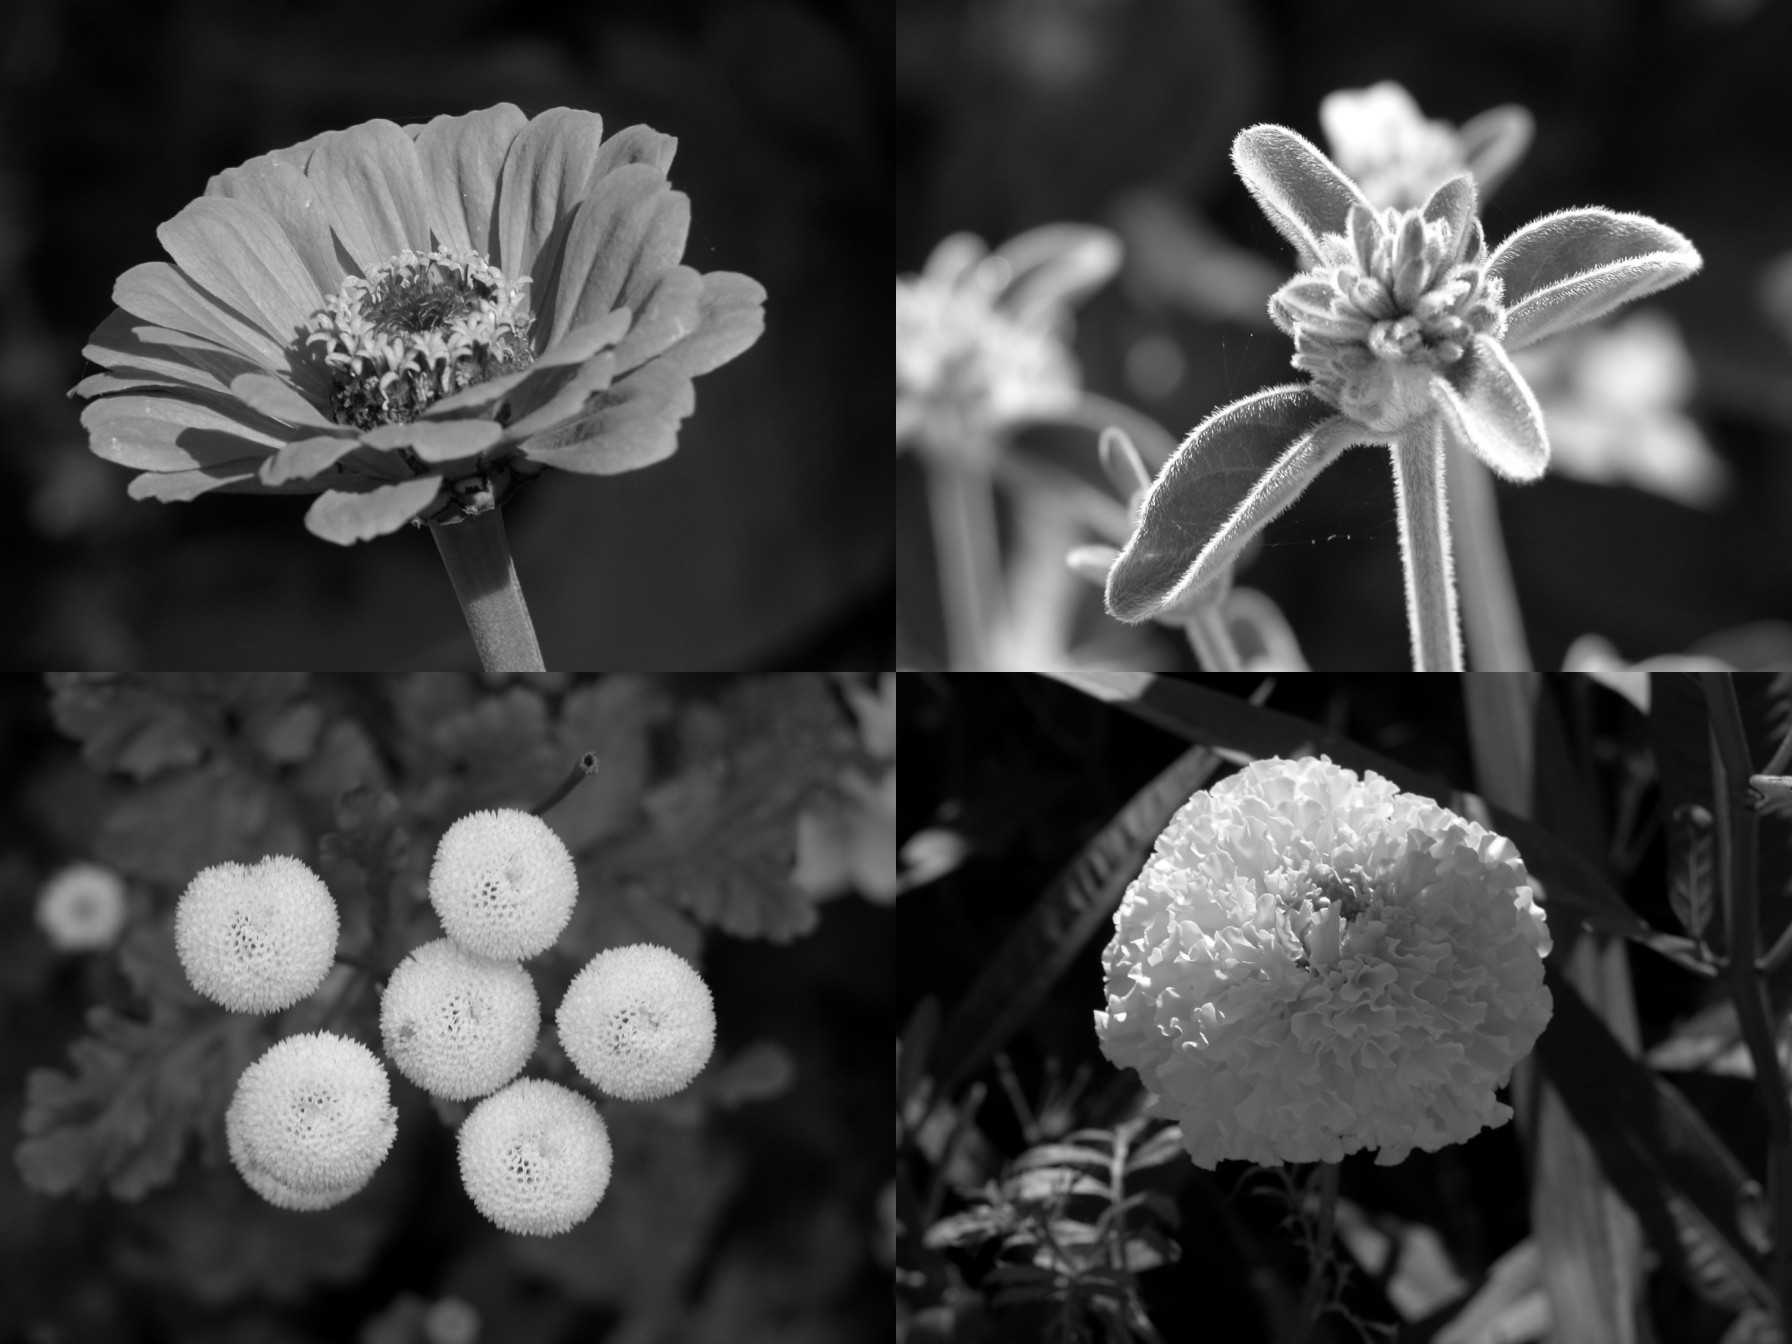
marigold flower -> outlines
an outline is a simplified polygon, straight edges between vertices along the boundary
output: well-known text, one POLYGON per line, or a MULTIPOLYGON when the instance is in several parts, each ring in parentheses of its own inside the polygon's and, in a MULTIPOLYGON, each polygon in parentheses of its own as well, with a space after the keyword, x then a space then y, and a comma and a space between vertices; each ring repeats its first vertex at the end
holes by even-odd
POLYGON ((396 1134, 397 1110, 390 1103, 386 1073, 374 1054, 359 1042, 327 1031, 290 1036, 275 1044, 243 1072, 225 1116, 230 1159, 251 1187, 277 1207, 313 1211, 338 1204, 365 1186, 390 1149, 396 1134))
POLYGON ((562 1047, 581 1074, 612 1096, 633 1100, 659 1099, 682 1090, 700 1073, 714 1049, 715 1017, 711 991, 693 966, 669 949, 647 943, 610 948, 594 957, 571 983, 557 1012, 556 1025, 562 1047))
POLYGON ((513 961, 535 956, 554 943, 570 918, 578 892, 576 867, 566 845, 546 822, 531 814, 513 808, 473 812, 457 820, 440 840, 430 874, 429 897, 449 937, 476 956, 513 961))
POLYGON ((253 865, 223 862, 196 874, 178 901, 175 926, 177 952, 190 983, 201 994, 236 1012, 266 1013, 288 1008, 315 992, 334 963, 339 929, 337 907, 322 879, 296 857, 270 856, 253 865))
POLYGON ((514 961, 496 961, 474 955, 446 937, 417 947, 395 970, 381 997, 380 1020, 384 1050, 400 1073, 435 1096, 464 1101, 490 1093, 517 1076, 534 1048, 540 1025, 539 1000, 529 973, 514 961))
POLYGON ((1370 1147, 1383 1165, 1468 1138, 1511 1117, 1494 1093, 1539 1037, 1553 1011, 1541 964, 1551 942, 1522 860, 1511 842, 1369 771, 1362 776, 1321 759, 1258 761, 1188 801, 1174 816, 1116 912, 1114 937, 1105 951, 1108 1009, 1094 1014, 1103 1052, 1117 1064, 1138 1070, 1152 1113, 1178 1119, 1188 1153, 1204 1169, 1230 1158, 1268 1164, 1337 1160, 1370 1147))
POLYGON ((480 1212, 503 1231, 529 1235, 555 1235, 569 1230, 591 1214, 607 1189, 612 1168, 612 1148, 604 1122, 589 1099, 551 1081, 523 1078, 480 1102, 463 1122, 458 1135, 459 1164, 464 1188, 480 1212))
POLYGON ((666 182, 677 140, 641 125, 605 138, 598 114, 559 107, 530 119, 511 103, 403 127, 378 119, 261 156, 211 178, 204 194, 157 230, 172 261, 143 263, 118 279, 112 312, 83 353, 106 370, 77 385, 94 453, 142 472, 130 484, 132 497, 187 501, 213 489, 318 494, 305 520, 314 534, 342 544, 389 532, 414 519, 443 523, 492 509, 515 480, 551 467, 607 475, 651 465, 674 452, 678 424, 694 407, 692 379, 742 353, 762 330, 763 289, 748 277, 681 266, 690 202, 666 182))
POLYGON ((53 875, 40 893, 36 910, 37 920, 50 944, 59 951, 92 951, 110 947, 117 941, 126 921, 125 889, 121 877, 110 869, 87 861, 70 864, 53 875))

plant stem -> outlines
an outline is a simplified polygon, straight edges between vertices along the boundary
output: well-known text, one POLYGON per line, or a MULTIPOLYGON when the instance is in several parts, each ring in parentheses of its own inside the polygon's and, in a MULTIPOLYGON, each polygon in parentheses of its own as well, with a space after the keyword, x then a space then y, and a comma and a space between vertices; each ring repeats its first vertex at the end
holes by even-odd
POLYGON ((587 751, 576 761, 566 777, 538 804, 531 810, 533 815, 541 816, 562 801, 586 778, 597 773, 601 763, 595 751, 587 751))
POLYGON ((1463 621, 1471 664, 1476 671, 1524 672, 1533 670, 1500 523, 1493 478, 1479 459, 1452 440, 1446 448, 1450 499, 1454 507, 1455 541, 1462 592, 1463 621))
POLYGON ((511 557, 500 510, 495 507, 451 523, 429 525, 462 608, 484 672, 544 671, 543 660, 511 557))
POLYGON ((1243 664, 1225 617, 1221 600, 1196 604, 1182 623, 1189 642, 1204 671, 1243 671, 1243 664))
POLYGON ((946 632, 946 664, 949 670, 981 671, 988 670, 988 636, 1001 603, 1002 584, 994 494, 990 473, 934 455, 925 462, 932 524, 946 632))
POLYGON ((1396 441, 1392 448, 1398 517, 1409 624, 1415 671, 1463 671, 1445 484, 1444 447, 1441 427, 1434 423, 1396 441))
POLYGON ((1308 1275, 1298 1312, 1290 1322, 1288 1344, 1304 1344, 1325 1307, 1338 1191, 1339 1166, 1336 1162, 1319 1163, 1317 1178, 1319 1206, 1316 1227, 1308 1245, 1308 1275))

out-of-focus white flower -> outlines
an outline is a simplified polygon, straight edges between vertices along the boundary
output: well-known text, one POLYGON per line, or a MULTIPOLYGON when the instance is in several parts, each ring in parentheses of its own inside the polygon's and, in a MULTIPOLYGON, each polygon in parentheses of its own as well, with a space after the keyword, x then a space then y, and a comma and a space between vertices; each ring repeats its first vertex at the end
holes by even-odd
POLYGON ((1395 81, 1384 81, 1364 89, 1334 91, 1322 100, 1319 117, 1334 161, 1343 172, 1355 180, 1374 207, 1406 209, 1422 206, 1437 186, 1465 169, 1475 177, 1480 200, 1484 203, 1527 151, 1535 127, 1529 112, 1517 105, 1506 105, 1483 112, 1457 128, 1445 121, 1426 118, 1407 90, 1395 81))
POLYGON ((555 1235, 569 1230, 591 1214, 607 1189, 612 1169, 612 1147, 605 1124, 590 1100, 551 1081, 523 1078, 480 1102, 459 1128, 458 1154, 463 1186, 479 1211, 502 1230, 525 1235, 555 1235))
POLYGON ((125 890, 121 877, 110 869, 90 862, 76 862, 56 872, 41 890, 36 909, 37 920, 50 944, 59 951, 89 951, 106 949, 116 942, 126 922, 125 890))
POLYGON ((299 859, 289 856, 268 856, 253 866, 226 862, 200 871, 182 894, 177 907, 175 929, 177 953, 189 981, 199 993, 235 1012, 267 1013, 288 1008, 315 992, 334 963, 339 929, 338 910, 323 880, 299 859))
POLYGON ((473 812, 456 820, 439 842, 429 879, 429 897, 448 936, 477 956, 514 961, 533 957, 552 945, 569 920, 578 894, 576 866, 565 844, 544 820, 515 808, 473 812))
POLYGON ((632 1100, 648 1100, 672 1095, 687 1086, 702 1071, 713 1050, 716 1024, 712 994, 696 968, 669 949, 648 943, 611 948, 595 956, 572 981, 555 1016, 561 1045, 579 1072, 610 1095, 632 1100))
POLYGON ((1729 473, 1696 424, 1680 411, 1694 388, 1695 367, 1674 322, 1663 312, 1646 308, 1608 326, 1569 333, 1546 345, 1516 352, 1513 359, 1531 385, 1542 408, 1552 449, 1551 467, 1571 477, 1598 484, 1624 484, 1647 490, 1691 507, 1710 508, 1728 491, 1729 473))
POLYGON ((475 1344, 479 1336, 481 1321, 480 1313, 470 1304, 459 1297, 448 1296, 431 1303, 426 1310, 423 1320, 424 1335, 429 1344, 475 1344))
POLYGON ((1262 1163, 1334 1161, 1363 1148, 1377 1148, 1379 1164, 1399 1163, 1416 1147, 1431 1151, 1511 1118, 1493 1093, 1534 1044, 1553 1011, 1540 960, 1551 944, 1523 862, 1511 842, 1371 772, 1361 776, 1321 759, 1258 761, 1188 801, 1174 816, 1116 913, 1116 932, 1105 953, 1108 1009, 1094 1015, 1103 1051, 1115 1064, 1136 1069, 1149 1094, 1148 1111, 1179 1121, 1186 1150, 1205 1169, 1230 1158, 1262 1163))
POLYGON ((272 1204, 293 1210, 318 1210, 338 1204, 365 1186, 389 1151, 395 1137, 397 1112, 390 1102, 386 1072, 371 1051, 359 1042, 327 1031, 285 1037, 243 1072, 225 1117, 230 1158, 248 1184, 272 1204))
POLYGON ((528 972, 518 962, 490 960, 470 953, 445 937, 415 948, 395 970, 381 997, 380 1022, 385 1052, 402 1074, 433 1095, 462 1101, 489 1094, 518 1075, 536 1044, 540 1020, 539 1000, 528 972))
POLYGON ((856 770, 848 770, 840 779, 844 799, 810 807, 799 816, 792 882, 816 900, 825 900, 854 889, 869 900, 886 904, 897 895, 896 822, 896 773, 893 766, 875 781, 856 770))
POLYGON ((1070 302, 1109 280, 1119 266, 1121 249, 1111 232, 1088 226, 1064 224, 1041 227, 1017 236, 992 253, 972 234, 954 234, 936 246, 920 276, 896 280, 896 437, 898 449, 910 443, 948 457, 991 453, 993 433, 1012 422, 1064 414, 1076 404, 1080 387, 1078 369, 1066 343, 1070 302))

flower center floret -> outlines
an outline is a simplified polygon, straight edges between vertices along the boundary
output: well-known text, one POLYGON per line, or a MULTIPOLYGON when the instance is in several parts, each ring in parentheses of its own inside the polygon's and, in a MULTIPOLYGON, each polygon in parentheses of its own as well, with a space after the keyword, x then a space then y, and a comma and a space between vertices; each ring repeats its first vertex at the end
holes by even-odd
POLYGON ((1351 208, 1346 233, 1321 236, 1319 264, 1290 280, 1271 300, 1271 314, 1295 339, 1294 366, 1311 373, 1313 392, 1359 423, 1379 432, 1394 433, 1430 410, 1429 380, 1434 373, 1461 360, 1476 334, 1500 335, 1505 321, 1500 281, 1487 273, 1487 250, 1479 221, 1471 218, 1458 233, 1447 219, 1426 219, 1420 209, 1374 209, 1359 203, 1351 208))
POLYGON ((332 375, 332 411, 335 421, 365 430, 387 423, 409 422, 435 402, 464 388, 529 366, 534 358, 529 338, 532 321, 522 298, 527 279, 512 283, 476 251, 442 247, 423 255, 408 249, 361 277, 350 277, 309 321, 307 343, 318 343, 332 375))

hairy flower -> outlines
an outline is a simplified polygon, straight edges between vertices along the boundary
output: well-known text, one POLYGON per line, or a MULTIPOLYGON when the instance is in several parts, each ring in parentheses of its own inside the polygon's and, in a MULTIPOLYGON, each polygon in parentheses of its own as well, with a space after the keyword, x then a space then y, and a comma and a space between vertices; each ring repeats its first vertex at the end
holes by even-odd
POLYGON ((463 1186, 479 1211, 503 1231, 529 1235, 555 1235, 569 1230, 589 1216, 603 1197, 611 1175, 612 1149, 606 1127, 592 1102, 572 1090, 549 1081, 523 1078, 480 1102, 459 1128, 458 1153, 463 1186))
POLYGON ((140 471, 129 487, 133 497, 186 501, 213 489, 318 494, 305 520, 313 533, 342 544, 392 531, 412 519, 444 523, 494 507, 513 484, 550 466, 597 475, 634 470, 667 458, 694 403, 692 379, 742 353, 762 330, 763 289, 748 277, 681 266, 690 204, 666 182, 677 141, 641 125, 604 138, 597 114, 559 107, 530 119, 511 104, 405 126, 378 119, 260 156, 211 178, 204 194, 157 230, 171 261, 143 263, 118 279, 112 312, 83 353, 106 370, 77 385, 94 453, 140 471))
POLYGON ((1521 106, 1507 105, 1485 111, 1457 128, 1444 121, 1426 118, 1403 85, 1385 80, 1362 90, 1336 90, 1322 100, 1319 115, 1335 164, 1357 183, 1372 206, 1402 209, 1421 205, 1439 184, 1465 170, 1471 174, 1484 201, 1526 153, 1534 130, 1531 115, 1521 106))
POLYGON ((1327 466, 1353 444, 1391 447, 1416 669, 1435 670, 1461 666, 1444 476, 1445 449, 1452 443, 1509 480, 1534 480, 1546 470, 1550 446, 1535 398, 1508 353, 1691 276, 1703 263, 1688 239, 1652 219, 1594 208, 1563 211, 1534 220, 1486 252, 1473 178, 1463 173, 1439 185, 1419 208, 1376 210, 1354 183, 1307 141, 1283 127, 1258 125, 1241 132, 1233 146, 1234 165, 1270 220, 1296 246, 1302 270, 1270 300, 1270 317, 1295 343, 1294 365, 1314 375, 1309 383, 1269 388, 1223 407, 1196 427, 1160 471, 1142 503, 1139 523, 1108 575, 1107 609, 1120 620, 1139 622, 1206 585, 1327 466))
POLYGON ((515 961, 537 955, 553 944, 570 918, 578 892, 576 867, 562 839, 540 818, 514 808, 473 812, 457 820, 440 840, 430 874, 429 897, 449 937, 473 954, 494 959, 515 961))
POLYGON ((529 973, 514 961, 494 961, 468 952, 446 937, 418 947, 397 966, 381 997, 380 1022, 384 1050, 400 1073, 433 1095, 461 1101, 483 1096, 506 1084, 521 1071, 536 1043, 540 1022, 539 1000, 529 973))
POLYGON ((711 992, 696 969, 671 950, 647 943, 608 949, 594 957, 571 983, 555 1017, 561 1045, 580 1073, 612 1096, 633 1100, 662 1098, 682 1090, 700 1073, 713 1051, 716 1023, 711 992))
POLYGON ((1178 1119, 1187 1151, 1202 1168, 1233 1158, 1262 1163, 1333 1161, 1364 1148, 1378 1148, 1377 1163, 1396 1164, 1415 1147, 1431 1151, 1507 1121, 1512 1112, 1493 1095, 1544 1029, 1553 1009, 1541 962, 1551 943, 1521 858, 1509 841, 1369 771, 1362 776, 1321 759, 1261 760, 1189 800, 1174 816, 1116 913, 1114 937, 1105 951, 1108 1008, 1094 1016, 1103 1051, 1115 1063, 1138 1070, 1152 1113, 1178 1119))
POLYGON ((896 281, 896 438, 899 449, 911 441, 927 451, 950 457, 989 453, 995 432, 1017 421, 1061 415, 1076 405, 1080 376, 1065 340, 1070 301, 1110 279, 1121 260, 1117 241, 1103 229, 1058 224, 1023 233, 992 253, 974 235, 954 234, 937 245, 920 276, 896 281))
POLYGON ((373 1053, 359 1042, 327 1031, 291 1036, 276 1043, 242 1073, 225 1117, 230 1158, 248 1184, 270 1202, 287 1209, 317 1210, 338 1204, 365 1186, 390 1149, 396 1134, 397 1110, 390 1103, 386 1073, 373 1053))
POLYGON ((51 945, 59 951, 92 951, 111 947, 117 940, 127 919, 123 880, 113 870, 94 863, 80 862, 66 866, 51 877, 39 895, 36 910, 37 921, 51 945))
POLYGON ((269 856, 254 865, 224 862, 201 871, 185 889, 177 906, 175 928, 177 953, 190 983, 201 994, 236 1012, 268 1013, 291 1007, 317 990, 335 960, 339 923, 336 905, 323 881, 305 863, 291 856, 269 856))

